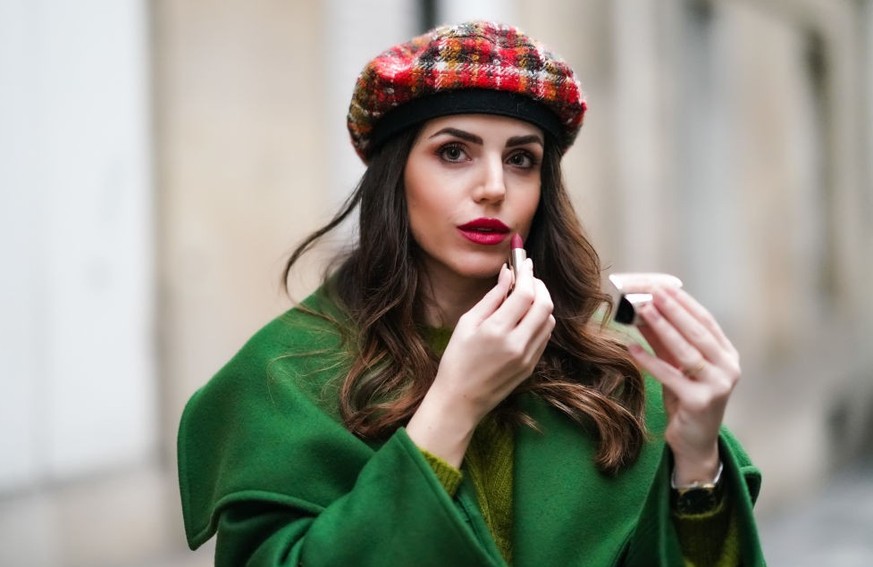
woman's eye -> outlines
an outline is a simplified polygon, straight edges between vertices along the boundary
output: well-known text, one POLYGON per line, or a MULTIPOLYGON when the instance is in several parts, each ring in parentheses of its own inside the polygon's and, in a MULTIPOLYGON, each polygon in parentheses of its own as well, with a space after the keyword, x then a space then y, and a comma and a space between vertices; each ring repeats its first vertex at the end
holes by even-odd
POLYGON ((511 165, 522 168, 529 168, 533 167, 536 163, 534 156, 527 152, 518 152, 513 154, 508 158, 507 162, 511 165))
POLYGON ((465 157, 465 153, 462 147, 458 145, 451 144, 441 147, 439 150, 440 157, 449 162, 457 162, 462 161, 465 157))

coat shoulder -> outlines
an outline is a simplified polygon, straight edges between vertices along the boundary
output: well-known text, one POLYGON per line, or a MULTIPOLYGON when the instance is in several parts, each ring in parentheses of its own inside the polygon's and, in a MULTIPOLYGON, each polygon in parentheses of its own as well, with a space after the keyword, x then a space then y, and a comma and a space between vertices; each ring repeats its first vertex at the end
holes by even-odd
POLYGON ((257 332, 224 367, 190 398, 181 416, 177 443, 179 479, 186 529, 191 545, 199 545, 214 533, 216 517, 225 502, 259 493, 257 499, 281 500, 290 496, 289 490, 270 473, 282 462, 294 462, 293 445, 320 444, 324 446, 351 444, 357 449, 362 444, 346 431, 340 420, 336 393, 348 359, 342 313, 318 291, 302 303, 274 319, 257 332), (272 446, 272 451, 258 450, 272 446))

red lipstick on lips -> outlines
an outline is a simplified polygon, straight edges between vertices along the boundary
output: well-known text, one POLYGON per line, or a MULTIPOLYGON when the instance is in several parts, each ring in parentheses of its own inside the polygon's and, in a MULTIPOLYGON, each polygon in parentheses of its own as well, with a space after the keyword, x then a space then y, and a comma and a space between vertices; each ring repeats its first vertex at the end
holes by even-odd
POLYGON ((463 236, 472 242, 482 245, 493 246, 501 244, 509 233, 509 227, 497 219, 491 218, 479 218, 459 226, 458 229, 463 236))

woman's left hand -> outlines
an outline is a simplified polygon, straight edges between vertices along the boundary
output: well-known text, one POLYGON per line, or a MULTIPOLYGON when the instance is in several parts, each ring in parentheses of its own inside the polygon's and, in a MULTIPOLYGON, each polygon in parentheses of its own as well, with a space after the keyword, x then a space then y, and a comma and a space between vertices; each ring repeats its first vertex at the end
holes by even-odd
POLYGON ((682 289, 659 287, 652 290, 653 302, 640 308, 639 313, 645 323, 638 327, 657 355, 653 356, 635 343, 628 348, 637 362, 663 385, 665 408, 669 419, 664 438, 674 454, 674 479, 680 485, 710 481, 716 476, 719 464, 718 435, 728 400, 741 375, 738 353, 709 312, 682 289))

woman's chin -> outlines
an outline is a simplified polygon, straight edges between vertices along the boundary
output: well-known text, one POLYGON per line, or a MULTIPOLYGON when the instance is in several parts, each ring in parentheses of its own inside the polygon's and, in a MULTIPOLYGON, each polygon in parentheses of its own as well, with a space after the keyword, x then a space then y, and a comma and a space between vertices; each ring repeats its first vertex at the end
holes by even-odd
POLYGON ((427 272, 439 279, 468 280, 472 282, 493 281, 498 275, 501 268, 507 260, 501 256, 485 257, 465 257, 459 255, 453 258, 431 258, 425 264, 427 272))
POLYGON ((485 280, 492 280, 497 277, 503 264, 503 262, 495 265, 493 264, 470 266, 458 270, 457 274, 462 277, 472 280, 480 281, 485 280))

